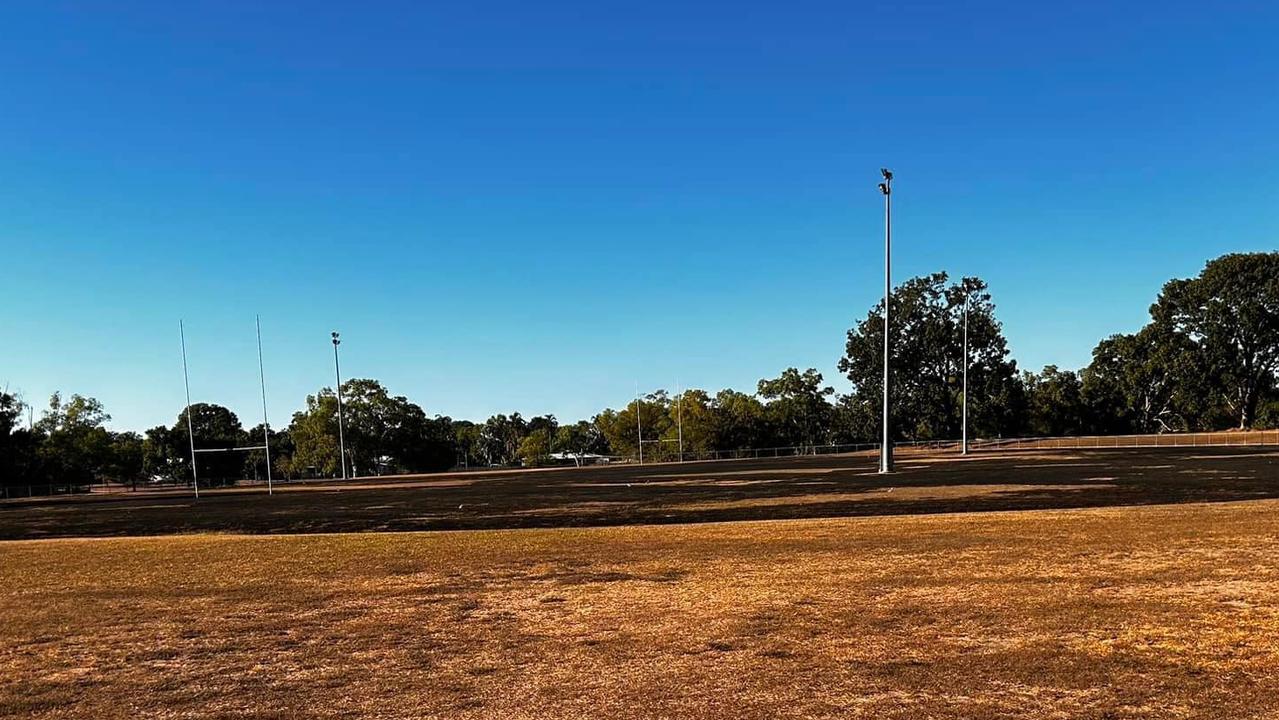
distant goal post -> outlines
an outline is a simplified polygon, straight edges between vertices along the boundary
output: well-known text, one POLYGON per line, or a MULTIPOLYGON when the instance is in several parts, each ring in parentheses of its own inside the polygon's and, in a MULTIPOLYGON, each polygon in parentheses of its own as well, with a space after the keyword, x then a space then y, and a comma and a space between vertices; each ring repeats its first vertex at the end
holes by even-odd
POLYGON ((215 453, 263 451, 265 455, 266 474, 268 494, 273 494, 273 481, 271 467, 270 444, 270 431, 267 404, 262 346, 260 316, 255 316, 256 339, 263 418, 263 441, 261 445, 221 448, 197 448, 192 417, 188 366, 186 350, 184 320, 179 320, 181 352, 186 403, 186 417, 188 433, 193 486, 195 498, 199 499, 199 477, 196 459, 199 454, 215 453))

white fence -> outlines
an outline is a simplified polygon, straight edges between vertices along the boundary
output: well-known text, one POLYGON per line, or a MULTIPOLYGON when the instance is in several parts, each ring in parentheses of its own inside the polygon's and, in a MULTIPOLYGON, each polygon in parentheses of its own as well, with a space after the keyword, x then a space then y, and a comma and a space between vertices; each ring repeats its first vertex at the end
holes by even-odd
POLYGON ((1091 449, 1116 448, 1230 447, 1269 446, 1279 445, 1279 429, 1271 430, 1129 435, 995 439, 970 440, 970 448, 989 449, 1091 449))
MULTIPOLYGON (((969 439, 970 450, 1028 450, 1073 449, 1279 446, 1279 429, 1270 430, 1126 435, 1001 438, 969 439)), ((716 451, 684 451, 683 461, 699 461, 841 454, 879 450, 879 443, 860 443, 793 446, 716 451)), ((894 443, 895 450, 952 450, 959 452, 961 445, 960 439, 936 440, 898 441, 894 443)), ((666 453, 645 451, 645 463, 680 461, 680 452, 674 449, 665 449, 666 453)), ((613 462, 637 463, 634 455, 611 458, 613 462)))

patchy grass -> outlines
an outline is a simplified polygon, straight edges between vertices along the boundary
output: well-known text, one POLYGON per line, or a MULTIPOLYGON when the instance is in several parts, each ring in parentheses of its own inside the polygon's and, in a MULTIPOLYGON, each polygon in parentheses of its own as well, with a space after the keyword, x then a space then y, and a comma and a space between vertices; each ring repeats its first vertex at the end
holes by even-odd
POLYGON ((47 718, 581 718, 1253 718, 1279 715, 1279 501, 1074 510, 573 529, 271 536, 208 535, 0 543, 0 716, 47 718))

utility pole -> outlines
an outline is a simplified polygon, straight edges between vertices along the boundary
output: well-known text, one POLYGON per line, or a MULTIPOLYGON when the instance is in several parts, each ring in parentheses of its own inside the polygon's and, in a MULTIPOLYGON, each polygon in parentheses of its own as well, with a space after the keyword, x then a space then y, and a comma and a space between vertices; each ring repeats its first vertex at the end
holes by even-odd
POLYGON ((885 199, 885 243, 883 329, 884 338, 883 361, 883 388, 882 433, 879 473, 890 473, 893 469, 893 450, 890 438, 890 371, 889 367, 890 347, 890 305, 891 283, 891 183, 893 176, 892 172, 886 168, 881 168, 881 175, 885 180, 878 185, 885 199))

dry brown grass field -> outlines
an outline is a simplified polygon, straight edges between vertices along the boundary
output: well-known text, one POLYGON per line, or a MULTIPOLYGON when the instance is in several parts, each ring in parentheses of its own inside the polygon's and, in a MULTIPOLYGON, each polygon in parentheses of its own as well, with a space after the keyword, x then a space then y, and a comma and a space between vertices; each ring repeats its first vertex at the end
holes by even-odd
MULTIPOLYGON (((525 474, 524 482, 566 487, 539 502, 520 496, 488 514, 519 516, 524 506, 562 508, 549 516, 575 522, 580 480, 609 486, 646 477, 667 494, 618 506, 622 519, 709 520, 767 515, 802 519, 427 532, 252 535, 204 532, 161 537, 24 540, 0 543, 0 716, 44 718, 1242 718, 1279 717, 1279 501, 1277 495, 1279 451, 1106 455, 1063 453, 952 461, 915 457, 884 486, 861 466, 829 468, 829 457, 773 466, 724 464, 691 478, 670 467, 525 474), (1042 509, 1002 512, 944 512, 955 508, 1010 509, 1032 502, 1042 509)), ((407 498, 457 492, 420 479, 355 491, 292 489, 307 505, 289 506, 271 523, 232 507, 271 508, 265 497, 228 493, 214 517, 235 533, 293 531, 323 500, 350 529, 374 530, 365 513, 395 492, 407 498)), ((189 533, 200 526, 170 527, 155 520, 139 499, 117 506, 123 519, 107 522, 106 501, 19 504, 0 511, 8 537, 29 526, 54 535, 49 514, 88 534, 135 534, 143 528, 189 533)), ((192 508, 158 503, 169 513, 192 508)), ((591 514, 588 525, 614 524, 591 514)))

